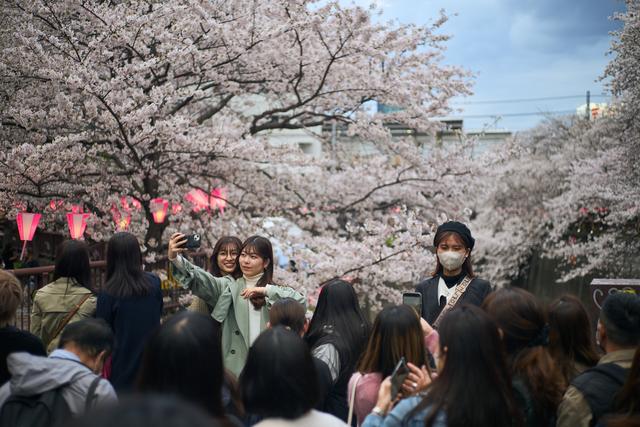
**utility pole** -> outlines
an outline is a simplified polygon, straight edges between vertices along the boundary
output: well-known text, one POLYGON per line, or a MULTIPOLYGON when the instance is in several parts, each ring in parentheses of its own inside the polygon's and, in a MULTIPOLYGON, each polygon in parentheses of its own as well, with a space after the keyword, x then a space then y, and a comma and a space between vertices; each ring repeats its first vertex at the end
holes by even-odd
POLYGON ((590 120, 591 116, 590 99, 590 92, 591 91, 587 90, 586 95, 586 116, 587 120, 590 120))

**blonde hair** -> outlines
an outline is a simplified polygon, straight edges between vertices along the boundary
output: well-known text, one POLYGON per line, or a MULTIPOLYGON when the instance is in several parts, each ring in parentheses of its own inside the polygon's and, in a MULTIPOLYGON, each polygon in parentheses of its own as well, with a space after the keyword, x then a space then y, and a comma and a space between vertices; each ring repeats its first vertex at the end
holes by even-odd
POLYGON ((14 317, 17 309, 20 305, 22 300, 22 289, 19 280, 12 274, 4 270, 0 270, 0 325, 4 325, 10 322, 14 317))

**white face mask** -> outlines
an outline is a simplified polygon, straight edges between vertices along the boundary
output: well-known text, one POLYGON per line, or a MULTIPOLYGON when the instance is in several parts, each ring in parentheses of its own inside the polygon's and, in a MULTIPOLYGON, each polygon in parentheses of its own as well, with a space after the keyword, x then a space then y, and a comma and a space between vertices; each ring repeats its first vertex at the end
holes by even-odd
POLYGON ((466 258, 466 254, 464 252, 452 251, 443 251, 437 253, 438 259, 445 269, 450 270, 456 270, 460 268, 463 264, 466 258))

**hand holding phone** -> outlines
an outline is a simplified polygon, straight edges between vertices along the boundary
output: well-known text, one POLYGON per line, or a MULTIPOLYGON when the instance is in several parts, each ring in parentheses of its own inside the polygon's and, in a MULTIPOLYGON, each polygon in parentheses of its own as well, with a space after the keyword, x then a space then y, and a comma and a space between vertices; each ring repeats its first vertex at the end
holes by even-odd
POLYGON ((391 399, 394 400, 397 396, 401 389, 403 383, 409 374, 409 369, 406 363, 404 355, 399 361, 396 366, 391 376, 391 399))
POLYGON ((196 234, 192 234, 185 236, 186 240, 184 247, 186 249, 191 249, 191 250, 199 248, 201 244, 201 238, 200 234, 194 233, 196 234))

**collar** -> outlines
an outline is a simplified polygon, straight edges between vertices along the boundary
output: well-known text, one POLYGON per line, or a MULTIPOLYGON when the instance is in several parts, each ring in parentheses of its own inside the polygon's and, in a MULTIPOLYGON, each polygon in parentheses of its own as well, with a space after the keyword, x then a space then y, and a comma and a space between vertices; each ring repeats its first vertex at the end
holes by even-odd
POLYGON ((82 363, 80 359, 76 354, 66 350, 62 349, 55 349, 49 356, 49 358, 54 358, 58 359, 71 360, 77 362, 82 363))
POLYGON ((260 274, 254 276, 250 276, 250 277, 243 274, 243 277, 248 287, 249 286, 253 286, 261 279, 264 274, 265 273, 258 273, 260 274))
POLYGON ((636 349, 629 349, 619 350, 609 353, 605 354, 600 360, 597 364, 610 363, 624 363, 626 362, 630 363, 633 359, 636 349))

